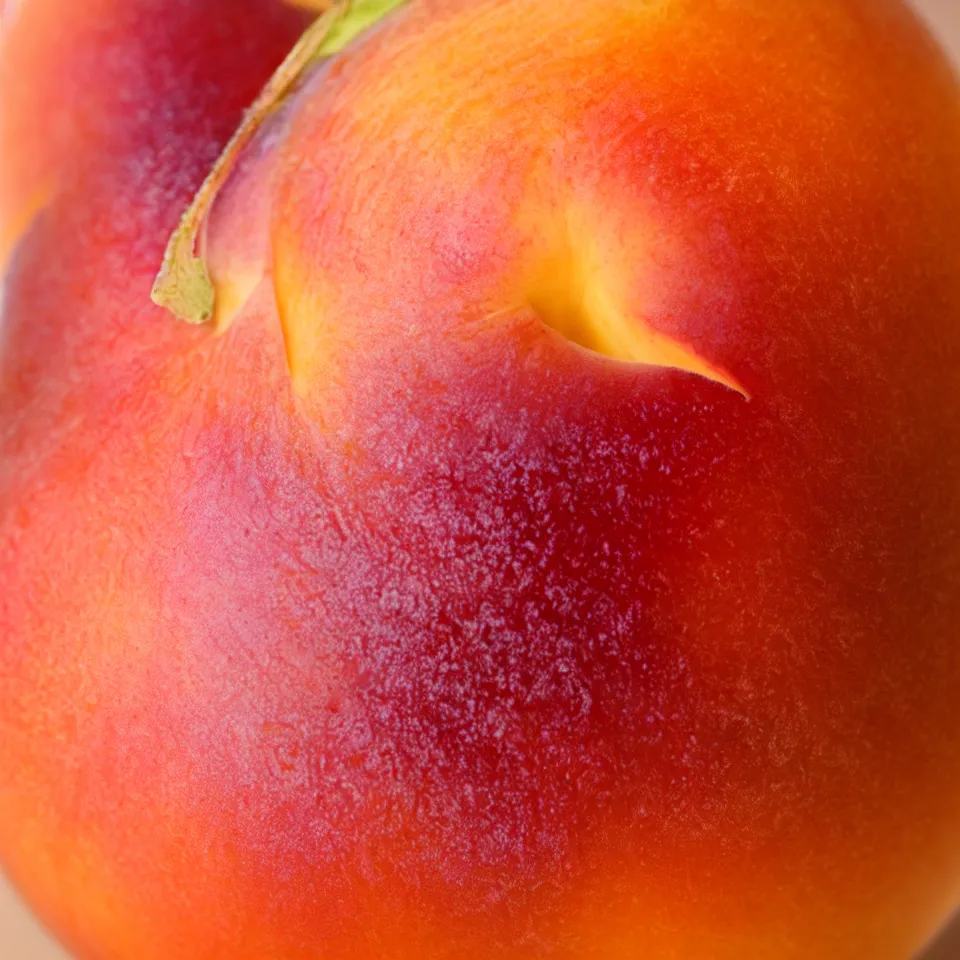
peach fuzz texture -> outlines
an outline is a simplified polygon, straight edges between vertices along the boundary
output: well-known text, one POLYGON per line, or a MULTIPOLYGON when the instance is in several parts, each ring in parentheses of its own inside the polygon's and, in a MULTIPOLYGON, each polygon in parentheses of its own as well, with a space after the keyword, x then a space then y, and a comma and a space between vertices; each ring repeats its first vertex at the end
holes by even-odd
POLYGON ((306 14, 275 1, 24 0, 0 50, 0 236, 9 237, 0 367, 0 858, 35 907, 79 958, 666 960, 904 958, 933 932, 960 895, 960 644, 960 435, 960 96, 955 76, 909 12, 893 0, 415 1, 311 78, 250 151, 213 213, 207 243, 218 284, 235 292, 220 335, 176 322, 147 298, 168 235, 244 108, 304 26, 306 14), (638 362, 622 330, 679 346, 715 379, 638 362))

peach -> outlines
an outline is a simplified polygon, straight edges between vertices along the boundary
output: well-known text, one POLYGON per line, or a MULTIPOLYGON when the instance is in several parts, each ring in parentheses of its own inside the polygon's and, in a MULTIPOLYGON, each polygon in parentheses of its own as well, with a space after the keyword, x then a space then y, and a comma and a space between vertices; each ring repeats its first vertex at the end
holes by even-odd
POLYGON ((8 238, 0 378, 0 846, 4 868, 79 958, 283 960, 907 960, 960 900, 960 371, 960 87, 942 55, 900 0, 411 0, 308 75, 241 155, 199 239, 218 297, 214 325, 189 327, 149 301, 167 238, 242 113, 308 21, 308 11, 276 0, 21 0, 4 30, 0 60, 0 234, 8 238))

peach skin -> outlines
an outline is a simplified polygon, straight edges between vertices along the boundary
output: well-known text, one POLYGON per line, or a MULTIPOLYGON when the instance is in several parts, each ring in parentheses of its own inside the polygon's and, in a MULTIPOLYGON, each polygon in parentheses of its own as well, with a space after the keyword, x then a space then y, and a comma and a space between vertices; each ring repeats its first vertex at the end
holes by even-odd
POLYGON ((899 0, 409 0, 303 76, 242 151, 197 238, 217 299, 213 323, 188 326, 149 300, 170 234, 249 104, 323 4, 254 0, 22 0, 0 36, 0 232, 6 248, 0 375, 0 862, 54 932, 83 960, 909 960, 960 900, 960 87, 941 51, 899 0))

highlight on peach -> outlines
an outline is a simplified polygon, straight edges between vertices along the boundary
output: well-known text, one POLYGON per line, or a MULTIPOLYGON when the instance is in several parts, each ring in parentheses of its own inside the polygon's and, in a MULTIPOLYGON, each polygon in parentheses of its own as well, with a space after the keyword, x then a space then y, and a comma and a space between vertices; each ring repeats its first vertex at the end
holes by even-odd
POLYGON ((72 956, 94 960, 910 960, 960 902, 960 87, 942 51, 902 0, 21 0, 5 6, 0 46, 0 865, 72 956))

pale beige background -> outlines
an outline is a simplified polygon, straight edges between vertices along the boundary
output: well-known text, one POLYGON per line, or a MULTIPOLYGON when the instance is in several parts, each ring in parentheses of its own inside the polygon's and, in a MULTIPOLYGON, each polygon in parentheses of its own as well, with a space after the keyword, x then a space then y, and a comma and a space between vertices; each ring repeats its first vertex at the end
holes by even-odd
MULTIPOLYGON (((46 936, 0 875, 0 960, 67 960, 66 955, 46 936)), ((915 5, 929 21, 952 50, 956 59, 960 63, 960 0, 913 0, 915 5)), ((960 960, 960 919, 943 937, 922 960, 960 960)))

